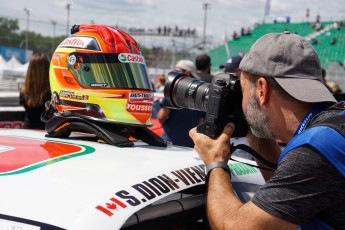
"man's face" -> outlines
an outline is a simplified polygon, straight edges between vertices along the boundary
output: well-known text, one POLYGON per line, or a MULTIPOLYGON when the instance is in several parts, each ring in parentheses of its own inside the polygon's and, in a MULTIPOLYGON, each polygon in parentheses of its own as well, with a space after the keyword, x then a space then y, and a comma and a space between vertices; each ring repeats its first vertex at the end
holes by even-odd
POLYGON ((255 95, 256 84, 249 81, 249 75, 243 72, 242 71, 240 80, 241 84, 242 91, 243 97, 242 106, 244 114, 250 126, 252 133, 256 136, 262 138, 266 138, 273 139, 275 138, 269 129, 268 122, 268 117, 264 110, 260 107, 258 100, 255 95))

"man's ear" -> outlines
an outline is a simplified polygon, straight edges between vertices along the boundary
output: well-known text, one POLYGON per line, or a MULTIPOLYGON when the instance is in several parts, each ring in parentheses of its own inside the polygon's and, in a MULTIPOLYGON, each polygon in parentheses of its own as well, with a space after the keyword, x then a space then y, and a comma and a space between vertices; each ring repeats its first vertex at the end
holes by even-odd
POLYGON ((269 95, 269 87, 268 83, 266 79, 262 77, 261 77, 257 80, 256 84, 257 86, 256 88, 258 100, 260 105, 262 106, 268 103, 269 99, 270 99, 269 95))

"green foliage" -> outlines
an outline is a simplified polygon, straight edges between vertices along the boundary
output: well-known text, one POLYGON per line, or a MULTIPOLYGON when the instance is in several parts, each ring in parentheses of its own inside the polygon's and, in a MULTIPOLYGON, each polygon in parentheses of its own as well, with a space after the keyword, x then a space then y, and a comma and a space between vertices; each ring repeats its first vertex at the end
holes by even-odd
POLYGON ((27 48, 26 47, 26 36, 28 36, 28 48, 35 53, 40 52, 45 53, 51 57, 57 46, 66 36, 60 36, 55 38, 48 36, 43 36, 39 33, 23 31, 19 31, 19 25, 17 19, 11 19, 0 17, 0 46, 5 46, 23 49, 27 48))
MULTIPOLYGON (((28 49, 33 51, 34 53, 41 52, 46 54, 51 57, 57 46, 66 38, 64 35, 57 37, 46 36, 42 36, 41 34, 30 31, 20 31, 18 21, 17 19, 9 19, 4 17, 0 17, 0 46, 5 46, 17 48, 22 49, 26 49, 26 36, 28 39, 28 49)), ((145 58, 148 66, 161 66, 166 68, 170 66, 173 54, 170 50, 165 50, 160 47, 153 48, 149 48, 142 46, 140 46, 142 54, 145 58)), ((181 58, 179 53, 175 54, 177 58, 181 58)))
POLYGON ((19 29, 18 20, 16 19, 10 19, 2 17, 0 17, 0 36, 7 34, 15 34, 19 29))

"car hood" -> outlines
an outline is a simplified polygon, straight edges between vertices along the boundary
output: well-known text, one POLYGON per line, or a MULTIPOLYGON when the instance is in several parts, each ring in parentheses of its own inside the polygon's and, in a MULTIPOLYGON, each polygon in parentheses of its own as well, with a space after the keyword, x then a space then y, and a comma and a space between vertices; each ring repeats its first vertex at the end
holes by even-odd
MULTIPOLYGON (((194 150, 182 147, 170 146, 166 148, 150 146, 142 142, 136 142, 134 147, 125 148, 89 141, 90 136, 78 134, 71 138, 63 139, 45 137, 45 133, 41 131, 8 129, 2 129, 0 133, 0 183, 2 187, 0 191, 0 226, 8 223, 1 220, 1 215, 36 221, 67 229, 116 229, 121 227, 130 216, 147 206, 165 197, 191 187, 203 184, 205 180, 204 165, 202 161, 194 150)), ((253 180, 247 175, 242 175, 241 180, 249 181, 253 180)), ((240 175, 235 175, 234 181, 239 180, 240 175)))

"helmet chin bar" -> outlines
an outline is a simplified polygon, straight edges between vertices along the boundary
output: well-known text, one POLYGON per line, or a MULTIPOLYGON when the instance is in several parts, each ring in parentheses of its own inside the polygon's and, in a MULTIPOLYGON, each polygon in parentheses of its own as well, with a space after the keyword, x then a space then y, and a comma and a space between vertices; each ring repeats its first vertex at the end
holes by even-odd
POLYGON ((128 138, 133 137, 153 146, 167 147, 167 142, 163 139, 146 127, 136 126, 129 126, 120 124, 92 121, 79 117, 71 115, 69 116, 56 115, 47 120, 45 128, 48 134, 45 135, 48 137, 54 137, 65 138, 69 137, 72 132, 81 132, 93 134, 97 136, 100 140, 108 144, 117 146, 122 147, 133 147, 135 143, 128 138))

